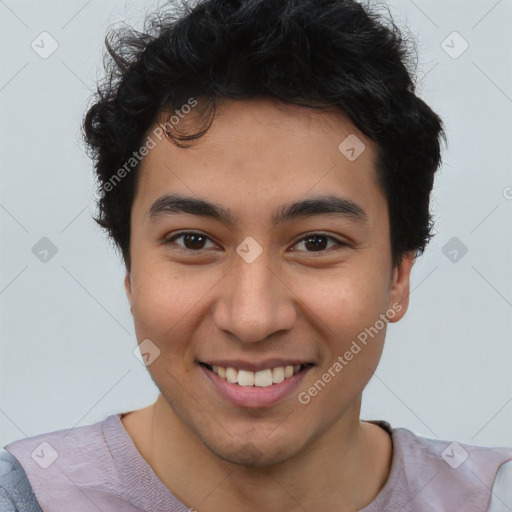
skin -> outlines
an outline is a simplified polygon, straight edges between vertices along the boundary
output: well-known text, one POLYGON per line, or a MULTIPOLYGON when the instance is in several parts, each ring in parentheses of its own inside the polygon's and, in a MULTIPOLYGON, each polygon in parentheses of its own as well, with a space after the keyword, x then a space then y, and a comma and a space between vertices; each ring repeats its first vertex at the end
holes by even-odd
MULTIPOLYGON (((358 511, 373 501, 389 477, 393 450, 390 436, 379 426, 360 420, 361 396, 380 360, 386 332, 386 326, 305 406, 296 396, 311 387, 350 346, 353 340, 395 304, 394 322, 401 320, 407 309, 413 254, 407 254, 398 268, 392 268, 387 202, 375 175, 376 144, 357 130, 340 112, 319 112, 266 99, 221 102, 210 131, 191 148, 180 149, 164 139, 143 160, 131 216, 130 266, 127 270, 125 285, 139 343, 149 338, 162 352, 147 368, 160 393, 154 405, 123 415, 122 423, 137 448, 165 485, 188 506, 203 511, 358 511), (253 409, 232 406, 210 385, 196 361, 216 357, 260 360, 267 357, 301 358, 315 364, 292 395, 272 407, 253 409), (368 225, 329 215, 303 217, 272 228, 270 219, 280 205, 317 195, 333 193, 356 201, 368 214, 368 225), (188 214, 170 215, 151 221, 148 212, 153 202, 166 192, 195 195, 229 209, 237 221, 232 229, 213 219, 188 214), (349 161, 337 148, 349 134, 355 134, 367 147, 355 161, 349 161), (249 235, 257 241, 264 251, 253 263, 247 263, 234 250, 249 235), (182 230, 200 231, 208 239, 187 245, 183 237, 165 245, 162 240, 182 230), (306 235, 318 233, 346 242, 346 247, 324 239, 323 253, 303 242, 306 235)), ((196 128, 193 112, 182 123, 196 128)))

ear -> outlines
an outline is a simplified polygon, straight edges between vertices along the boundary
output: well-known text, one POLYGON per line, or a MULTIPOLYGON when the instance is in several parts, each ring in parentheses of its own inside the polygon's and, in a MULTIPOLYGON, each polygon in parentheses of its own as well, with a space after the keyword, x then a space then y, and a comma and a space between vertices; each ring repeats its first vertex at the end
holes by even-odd
POLYGON ((131 308, 133 303, 132 301, 131 282, 131 277, 129 272, 127 272, 125 276, 124 283, 125 290, 128 300, 131 308))
POLYGON ((410 285, 410 275, 415 259, 415 251, 410 251, 404 255, 400 264, 393 270, 393 274, 391 282, 389 301, 389 309, 392 309, 395 313, 393 317, 389 316, 389 322, 397 322, 404 316, 408 308, 409 303, 410 285))

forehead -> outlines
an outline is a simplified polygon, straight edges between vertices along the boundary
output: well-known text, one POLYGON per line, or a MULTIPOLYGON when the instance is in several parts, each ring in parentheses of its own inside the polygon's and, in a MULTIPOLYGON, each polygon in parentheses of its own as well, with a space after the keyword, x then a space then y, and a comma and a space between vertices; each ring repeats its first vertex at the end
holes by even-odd
MULTIPOLYGON (((252 215, 267 213, 269 218, 275 218, 275 205, 289 203, 312 196, 342 195, 364 206, 370 214, 382 207, 383 196, 378 185, 375 170, 376 144, 361 133, 342 112, 324 112, 294 105, 285 105, 269 99, 227 100, 218 104, 214 120, 206 134, 187 148, 179 148, 164 138, 155 140, 156 146, 143 158, 135 202, 143 203, 147 214, 152 203, 164 194, 177 193, 211 199, 214 203, 225 204, 230 210, 244 212, 252 215)), ((189 114, 183 115, 175 127, 183 133, 194 133, 202 127, 201 120, 192 109, 189 114)), ((169 117, 162 114, 152 128, 164 123, 169 117)))

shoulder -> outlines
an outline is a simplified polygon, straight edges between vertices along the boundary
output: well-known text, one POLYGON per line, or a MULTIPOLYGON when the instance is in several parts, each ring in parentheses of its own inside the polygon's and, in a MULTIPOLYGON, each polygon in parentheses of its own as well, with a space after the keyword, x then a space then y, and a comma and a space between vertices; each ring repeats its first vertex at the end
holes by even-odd
POLYGON ((398 429, 404 453, 405 465, 418 481, 418 485, 427 486, 422 493, 428 502, 437 504, 433 509, 442 510, 447 506, 454 507, 457 503, 464 506, 464 510, 471 511, 488 510, 493 496, 492 490, 499 472, 504 465, 512 461, 512 448, 506 447, 489 447, 448 440, 432 439, 418 435, 406 429, 398 429))
POLYGON ((98 452, 106 446, 104 434, 104 428, 105 424, 111 423, 115 415, 112 415, 101 421, 88 425, 62 429, 44 433, 16 440, 6 445, 5 450, 15 457, 25 470, 30 478, 30 467, 47 470, 62 458, 70 461, 77 461, 98 452))
MULTIPOLYGON (((411 498, 411 510, 428 510, 445 511, 462 508, 465 512, 501 512, 500 509, 489 508, 496 495, 504 488, 512 489, 512 447, 493 447, 474 445, 468 443, 424 437, 405 428, 390 428, 393 437, 395 473, 402 493, 411 498)), ((508 512, 512 509, 504 508, 508 512)))
MULTIPOLYGON (((49 512, 67 510, 71 502, 75 512, 90 510, 91 502, 108 504, 107 510, 113 510, 114 506, 127 511, 132 509, 116 496, 119 486, 119 473, 108 442, 107 438, 116 440, 122 449, 128 442, 123 434, 118 414, 113 414, 98 422, 87 425, 46 432, 14 441, 4 447, 11 457, 17 460, 30 484, 34 495, 42 509, 49 512)), ((8 512, 16 512, 19 510, 9 505, 8 512)), ((0 512, 4 512, 4 508, 0 507, 0 512)))
POLYGON ((0 449, 0 510, 3 512, 41 512, 41 509, 37 501, 30 483, 25 472, 17 459, 4 449, 0 449))
POLYGON ((492 489, 492 495, 490 505, 488 512, 510 512, 512 509, 512 461, 508 461, 500 466, 495 479, 492 489))

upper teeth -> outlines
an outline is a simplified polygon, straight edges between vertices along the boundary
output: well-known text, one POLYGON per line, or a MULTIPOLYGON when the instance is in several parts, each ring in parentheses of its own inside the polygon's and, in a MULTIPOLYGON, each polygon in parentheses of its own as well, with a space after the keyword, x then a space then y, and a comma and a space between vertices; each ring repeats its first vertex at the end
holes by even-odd
POLYGON ((281 382, 297 373, 300 369, 301 365, 290 366, 267 369, 255 372, 244 370, 238 370, 232 367, 212 366, 213 372, 230 383, 245 386, 267 387, 281 382))

